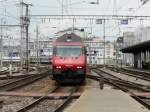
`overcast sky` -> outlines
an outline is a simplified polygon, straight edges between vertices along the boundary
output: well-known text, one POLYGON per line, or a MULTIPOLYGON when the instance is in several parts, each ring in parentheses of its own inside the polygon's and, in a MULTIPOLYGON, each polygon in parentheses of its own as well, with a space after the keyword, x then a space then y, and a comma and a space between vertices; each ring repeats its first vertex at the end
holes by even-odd
MULTIPOLYGON (((141 0, 99 0, 99 4, 90 4, 90 2, 95 2, 98 0, 28 0, 24 0, 24 2, 32 3, 33 5, 30 10, 31 10, 31 15, 44 14, 50 14, 48 15, 58 14, 58 15, 62 14, 62 1, 63 1, 63 14, 69 14, 74 15, 78 14, 83 15, 89 14, 90 15, 111 15, 115 14, 122 15, 143 15, 145 16, 150 15, 150 3, 148 3, 143 6, 141 4, 141 0)), ((38 19, 32 18, 31 23, 31 27, 30 34, 34 36, 35 36, 35 26, 38 24, 40 28, 40 34, 45 36, 55 34, 58 30, 62 30, 72 26, 73 24, 72 20, 47 20, 43 22, 43 20, 42 19, 38 19)), ((143 21, 135 20, 129 21, 129 25, 119 25, 119 21, 109 20, 110 21, 106 21, 106 33, 107 39, 113 40, 118 36, 123 35, 121 34, 125 31, 134 31, 139 25, 150 26, 150 21, 148 20, 143 21)), ((1 18, 3 17, 7 23, 8 24, 19 24, 19 6, 17 5, 19 0, 0 0, 0 12, 1 18)), ((86 27, 86 31, 89 33, 92 33, 92 35, 103 37, 103 25, 97 25, 95 24, 95 20, 76 20, 74 23, 76 27, 80 28, 82 27, 86 27)), ((12 31, 15 31, 18 36, 18 32, 19 28, 9 28, 8 33, 12 31)))

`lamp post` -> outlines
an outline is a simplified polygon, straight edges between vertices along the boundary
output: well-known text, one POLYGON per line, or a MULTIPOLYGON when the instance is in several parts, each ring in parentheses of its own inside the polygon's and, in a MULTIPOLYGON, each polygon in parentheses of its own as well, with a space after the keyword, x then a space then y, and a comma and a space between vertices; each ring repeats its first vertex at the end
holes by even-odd
MULTIPOLYGON (((2 71, 3 63, 3 30, 2 26, 1 27, 1 32, 0 45, 0 68, 2 71)), ((1 18, 1 25, 2 25, 3 21, 3 18, 1 18)))
POLYGON ((39 26, 37 24, 36 29, 36 46, 37 44, 36 48, 36 52, 37 64, 38 68, 40 65, 38 64, 40 64, 39 51, 39 26))
POLYGON ((104 68, 105 66, 105 47, 106 49, 105 45, 106 47, 105 42, 105 18, 103 21, 103 33, 104 45, 104 56, 103 54, 104 62, 104 68))

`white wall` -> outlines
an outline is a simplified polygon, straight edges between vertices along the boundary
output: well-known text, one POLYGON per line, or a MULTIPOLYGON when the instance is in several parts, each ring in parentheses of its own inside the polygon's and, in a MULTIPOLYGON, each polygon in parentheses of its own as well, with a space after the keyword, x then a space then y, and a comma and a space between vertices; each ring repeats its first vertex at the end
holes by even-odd
POLYGON ((138 43, 143 42, 149 40, 150 40, 150 27, 145 27, 142 26, 138 27, 135 31, 135 35, 136 39, 135 37, 135 43, 138 43))
POLYGON ((135 44, 135 36, 134 32, 124 32, 123 35, 124 42, 123 43, 123 47, 133 46, 131 45, 135 44))
MULTIPOLYGON (((88 63, 91 64, 104 64, 104 42, 102 38, 98 37, 96 38, 91 38, 91 40, 87 41, 85 41, 85 42, 89 49, 87 50, 90 51, 91 56, 88 56, 88 63), (94 54, 94 51, 96 51, 96 54, 94 54), (90 61, 91 59, 91 63, 90 61)), ((113 56, 114 52, 114 44, 110 42, 109 43, 107 42, 105 46, 105 57, 107 62, 108 59, 106 58, 109 58, 113 60, 114 58, 114 54, 113 56)))

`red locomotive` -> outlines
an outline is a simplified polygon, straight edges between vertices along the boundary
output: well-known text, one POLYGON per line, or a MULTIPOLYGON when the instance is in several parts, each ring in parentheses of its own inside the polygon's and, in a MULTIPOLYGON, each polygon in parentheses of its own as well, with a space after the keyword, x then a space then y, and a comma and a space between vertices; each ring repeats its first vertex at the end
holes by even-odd
POLYGON ((86 57, 86 47, 82 41, 82 39, 78 36, 73 33, 71 34, 65 34, 57 39, 53 44, 53 50, 52 65, 53 79, 57 81, 59 83, 80 83, 84 82, 86 75, 86 64, 87 66, 86 57))

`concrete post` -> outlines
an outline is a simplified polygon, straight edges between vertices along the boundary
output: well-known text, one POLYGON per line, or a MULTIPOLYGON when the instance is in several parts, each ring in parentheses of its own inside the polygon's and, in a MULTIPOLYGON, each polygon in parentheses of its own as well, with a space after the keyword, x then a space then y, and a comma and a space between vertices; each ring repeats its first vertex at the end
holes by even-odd
POLYGON ((10 64, 9 67, 9 76, 12 76, 12 64, 10 64))

